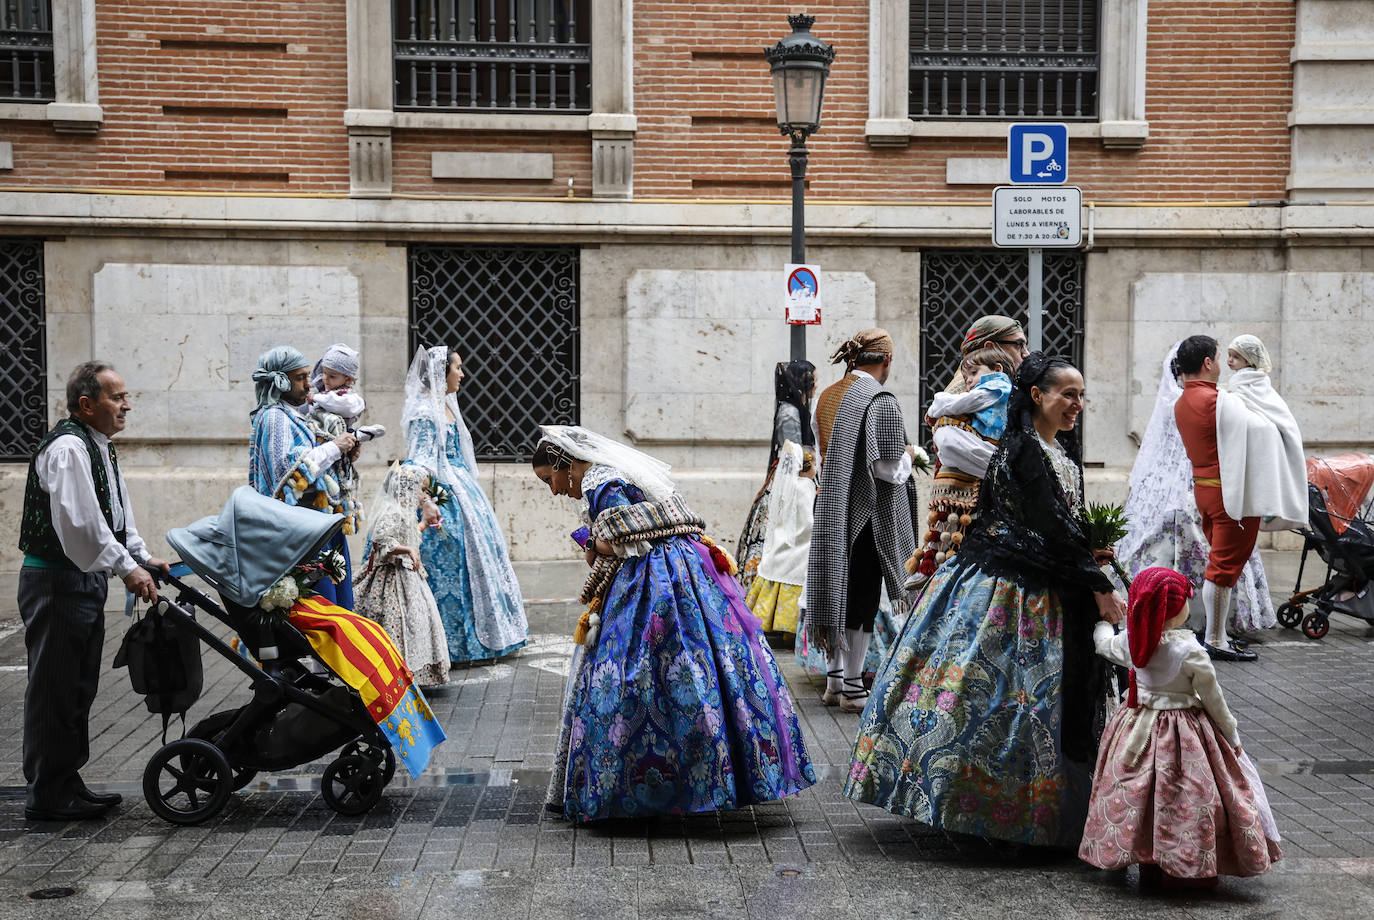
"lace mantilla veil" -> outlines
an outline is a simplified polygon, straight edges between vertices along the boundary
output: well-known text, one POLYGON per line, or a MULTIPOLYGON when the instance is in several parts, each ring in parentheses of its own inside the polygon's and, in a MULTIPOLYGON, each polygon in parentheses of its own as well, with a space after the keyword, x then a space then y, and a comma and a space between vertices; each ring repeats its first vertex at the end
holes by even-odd
POLYGON ((452 492, 452 502, 442 510, 444 515, 460 514, 465 535, 480 532, 479 522, 486 516, 503 546, 494 546, 477 539, 465 540, 465 556, 474 605, 474 629, 482 645, 490 649, 502 649, 526 639, 528 628, 524 616, 519 584, 504 548, 504 536, 490 508, 479 508, 464 488, 458 487, 459 475, 447 458, 448 441, 454 433, 445 414, 446 407, 452 412, 466 475, 476 480, 477 470, 472 439, 457 404, 456 394, 447 394, 448 346, 436 346, 418 351, 407 374, 406 399, 402 420, 410 463, 423 467, 452 492), (432 423, 434 436, 428 434, 432 423))
POLYGON ((1180 343, 1176 343, 1164 357, 1155 406, 1145 431, 1129 480, 1129 492, 1124 508, 1128 523, 1128 533, 1117 545, 1117 552, 1124 566, 1133 572, 1132 561, 1164 523, 1174 521, 1176 511, 1193 505, 1191 474, 1192 468, 1175 421, 1174 408, 1183 390, 1174 377, 1171 366, 1180 343))
POLYGON ((454 472, 446 457, 450 431, 444 408, 449 408, 455 418, 464 465, 472 476, 478 475, 472 439, 458 406, 455 394, 447 394, 448 346, 435 346, 417 351, 408 372, 405 387, 406 398, 401 421, 407 441, 408 457, 412 462, 427 468, 439 481, 450 484, 456 482, 454 472), (439 435, 431 441, 421 437, 422 429, 413 423, 418 420, 431 420, 439 435))
POLYGON ((579 426, 548 425, 540 427, 543 439, 572 457, 582 461, 613 468, 641 490, 649 501, 664 501, 678 490, 669 475, 671 466, 643 452, 579 426))

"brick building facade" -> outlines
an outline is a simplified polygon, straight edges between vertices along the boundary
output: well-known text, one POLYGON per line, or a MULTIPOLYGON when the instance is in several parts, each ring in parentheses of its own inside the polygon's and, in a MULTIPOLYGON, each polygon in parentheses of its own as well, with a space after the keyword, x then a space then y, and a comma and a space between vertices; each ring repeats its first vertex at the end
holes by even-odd
MULTIPOLYGON (((125 461, 150 534, 210 512, 243 477, 255 355, 282 340, 316 352, 334 340, 360 344, 370 420, 396 426, 406 365, 417 341, 458 337, 471 372, 464 404, 488 463, 483 473, 518 559, 562 556, 564 523, 517 463, 536 420, 577 420, 670 459, 718 532, 735 533, 761 474, 771 415, 771 365, 787 353, 778 293, 791 222, 785 140, 778 135, 763 48, 785 35, 789 5, 653 0, 226 0, 212 9, 184 2, 42 0, 44 17, 2 22, 0 89, 0 308, 12 336, 0 430, 0 509, 18 516, 27 446, 61 412, 64 373, 93 354, 116 361, 137 393, 125 461)), ((1085 429, 1095 491, 1119 499, 1169 343, 1192 331, 1261 334, 1276 356, 1276 378, 1316 452, 1374 442, 1374 386, 1364 374, 1329 374, 1329 342, 1374 339, 1366 293, 1374 284, 1374 0, 1009 0, 1003 3, 829 0, 808 5, 816 34, 837 48, 807 179, 808 256, 826 270, 826 322, 808 344, 818 366, 835 341, 876 322, 894 331, 900 350, 892 381, 914 420, 967 317, 1024 303, 1024 253, 991 249, 991 187, 1006 180, 1006 125, 1038 116, 1070 123, 1071 181, 1083 189, 1085 246, 1046 260, 1047 340, 1081 360, 1094 398, 1085 429), (1050 89, 1021 94, 1028 72, 1050 89)), ((0 571, 18 567, 13 548, 0 551, 0 571)), ((371 459, 401 450, 394 436, 371 459)))

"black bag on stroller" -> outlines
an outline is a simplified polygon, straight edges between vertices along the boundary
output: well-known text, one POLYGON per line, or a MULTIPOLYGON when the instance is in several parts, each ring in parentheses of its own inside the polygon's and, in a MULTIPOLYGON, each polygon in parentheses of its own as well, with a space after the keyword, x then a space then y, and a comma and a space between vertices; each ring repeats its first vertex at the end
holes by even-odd
POLYGON ((145 697, 145 705, 150 713, 162 714, 163 720, 162 741, 166 743, 166 731, 171 715, 179 715, 184 723, 186 711, 200 698, 203 687, 203 670, 199 639, 193 632, 178 627, 175 622, 153 610, 129 626, 113 662, 113 668, 128 667, 133 691, 145 697))

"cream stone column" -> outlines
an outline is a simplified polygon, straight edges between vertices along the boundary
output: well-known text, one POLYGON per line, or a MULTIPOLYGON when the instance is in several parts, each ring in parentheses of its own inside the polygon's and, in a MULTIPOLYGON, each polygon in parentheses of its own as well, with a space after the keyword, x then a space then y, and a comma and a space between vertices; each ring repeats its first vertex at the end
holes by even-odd
POLYGON ((1367 200, 1374 196, 1374 0, 1297 0, 1296 43, 1291 55, 1293 67, 1293 107, 1289 117, 1291 132, 1291 171, 1287 182, 1290 200, 1367 200))
POLYGON ((1137 149, 1144 145, 1149 133, 1146 117, 1145 69, 1146 63, 1148 0, 1104 0, 1101 7, 1099 83, 1099 119, 1102 145, 1107 148, 1137 149))
POLYGON ((97 59, 95 1, 91 0, 52 0, 51 8, 54 63, 55 101, 46 106, 46 117, 58 133, 95 134, 101 126, 103 114, 98 102, 97 59))
POLYGON ((869 112, 865 127, 865 135, 870 146, 908 146, 911 136, 908 108, 909 70, 909 2, 905 0, 869 0, 869 112))
POLYGON ((592 112, 587 123, 592 135, 593 171, 593 196, 597 198, 628 199, 633 196, 633 144, 638 121, 633 114, 633 0, 592 0, 592 112))
POLYGON ((389 198, 392 190, 392 44, 391 4, 385 0, 346 0, 348 84, 348 108, 345 114, 345 124, 349 133, 350 193, 353 197, 389 198))

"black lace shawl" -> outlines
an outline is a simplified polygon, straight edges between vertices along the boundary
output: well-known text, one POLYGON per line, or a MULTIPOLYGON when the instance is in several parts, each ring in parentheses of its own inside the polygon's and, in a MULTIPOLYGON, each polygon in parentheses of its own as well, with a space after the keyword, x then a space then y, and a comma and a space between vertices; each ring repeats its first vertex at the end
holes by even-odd
MULTIPOLYGON (((1047 589, 1057 594, 1064 612, 1064 669, 1062 686, 1064 717, 1061 736, 1064 753, 1071 761, 1093 763, 1105 696, 1106 665, 1095 653, 1091 634, 1098 617, 1093 591, 1112 591, 1112 584, 1093 561, 1086 518, 1072 512, 1031 422, 1026 399, 1013 400, 1008 427, 982 483, 974 517, 956 556, 962 564, 975 564, 989 574, 1011 579, 1030 589, 1047 589)), ((1075 433, 1060 433, 1059 442, 1081 471, 1081 457, 1075 433)))

